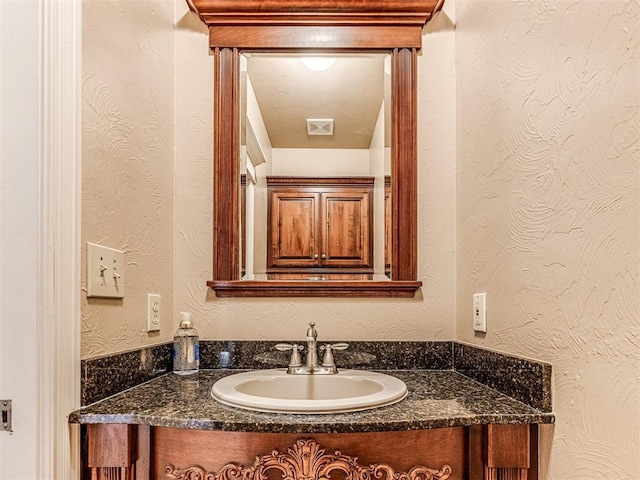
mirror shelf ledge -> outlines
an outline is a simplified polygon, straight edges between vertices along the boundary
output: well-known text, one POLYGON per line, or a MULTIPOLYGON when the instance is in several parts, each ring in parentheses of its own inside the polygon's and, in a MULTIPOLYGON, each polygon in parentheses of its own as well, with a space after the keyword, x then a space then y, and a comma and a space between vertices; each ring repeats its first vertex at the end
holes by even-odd
POLYGON ((389 298, 413 298, 416 291, 422 286, 422 281, 339 281, 335 280, 323 281, 283 281, 279 280, 259 281, 246 280, 224 281, 214 281, 207 281, 207 285, 215 291, 217 297, 314 297, 389 298))

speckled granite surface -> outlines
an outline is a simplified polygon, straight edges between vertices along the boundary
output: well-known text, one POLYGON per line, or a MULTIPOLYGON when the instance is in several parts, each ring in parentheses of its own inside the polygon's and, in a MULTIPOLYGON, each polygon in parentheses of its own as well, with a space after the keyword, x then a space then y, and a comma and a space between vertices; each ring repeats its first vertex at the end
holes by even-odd
MULTIPOLYGON (((351 341, 348 350, 335 352, 336 364, 341 368, 375 369, 382 370, 453 370, 537 409, 546 412, 552 412, 551 391, 551 365, 544 363, 503 354, 455 342, 382 341, 351 341)), ((171 344, 157 346, 82 362, 82 405, 87 405, 121 392, 171 371, 171 344)), ((275 341, 201 341, 201 369, 258 369, 287 366, 289 356, 287 352, 279 352, 274 349, 275 341)))
POLYGON ((213 383, 224 376, 238 372, 233 370, 202 370, 198 374, 187 377, 170 374, 161 377, 122 393, 72 413, 68 421, 74 423, 130 423, 196 429, 255 432, 294 433, 336 433, 410 430, 492 423, 553 423, 554 415, 535 409, 452 371, 396 371, 391 373, 405 381, 409 390, 407 398, 396 404, 367 411, 325 415, 304 415, 276 414, 252 412, 222 405, 213 399, 210 394, 213 383))
POLYGON ((510 356, 471 346, 454 342, 454 361, 455 371, 535 408, 545 412, 552 412, 551 383, 551 364, 510 356))
MULTIPOLYGON (((388 342, 363 341, 348 341, 350 347, 346 350, 333 352, 337 364, 343 368, 359 368, 393 370, 416 369, 436 369, 440 370, 453 369, 453 357, 452 342, 447 341, 435 342, 402 341, 388 342)), ((201 351, 201 368, 206 369, 226 368, 253 369, 272 367, 284 367, 288 364, 290 353, 275 351, 275 345, 281 342, 269 341, 201 341, 200 345, 201 351)), ((319 341, 319 346, 327 342, 319 341)))
MULTIPOLYGON (((135 386, 172 370, 171 344, 167 344, 99 358, 82 361, 81 404, 88 405, 135 386)), ((336 363, 342 368, 358 368, 391 370, 404 369, 453 369, 452 342, 413 342, 409 341, 383 342, 355 341, 350 343, 349 350, 334 352, 336 363)), ((234 369, 258 369, 287 366, 289 355, 285 352, 275 351, 275 341, 200 341, 201 369, 229 368, 234 369)))
POLYGON ((123 391, 162 375, 172 370, 171 355, 171 344, 163 344, 157 346, 144 348, 124 353, 81 361, 81 405, 87 405, 123 391))

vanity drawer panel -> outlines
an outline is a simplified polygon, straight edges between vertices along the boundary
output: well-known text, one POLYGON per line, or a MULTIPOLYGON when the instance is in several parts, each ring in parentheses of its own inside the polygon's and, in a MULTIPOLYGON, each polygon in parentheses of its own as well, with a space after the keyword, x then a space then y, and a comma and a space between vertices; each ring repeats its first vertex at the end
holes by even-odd
POLYGON ((451 466, 452 473, 448 478, 452 480, 463 480, 466 467, 466 430, 462 427, 396 432, 322 434, 288 434, 209 431, 177 429, 155 426, 152 438, 152 454, 155 479, 178 478, 164 475, 168 466, 184 469, 196 465, 208 472, 217 472, 230 462, 248 467, 253 465, 257 457, 268 456, 275 450, 285 454, 296 446, 296 441, 303 439, 314 440, 327 456, 339 451, 342 455, 356 459, 359 466, 366 467, 373 464, 387 464, 396 472, 406 472, 415 466, 424 466, 434 470, 441 470, 444 464, 451 466))

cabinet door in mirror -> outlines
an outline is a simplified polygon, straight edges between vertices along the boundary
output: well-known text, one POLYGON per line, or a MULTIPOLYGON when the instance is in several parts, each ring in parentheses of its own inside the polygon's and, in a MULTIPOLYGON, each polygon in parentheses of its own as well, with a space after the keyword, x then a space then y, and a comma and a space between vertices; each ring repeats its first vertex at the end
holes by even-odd
POLYGON ((290 273, 302 280, 307 273, 310 279, 354 279, 353 274, 369 274, 355 278, 388 279, 390 253, 387 249, 390 244, 390 209, 385 206, 385 186, 391 175, 391 98, 390 55, 378 53, 338 54, 310 57, 297 54, 249 53, 241 55, 241 118, 240 172, 251 187, 241 191, 243 207, 240 222, 242 280, 274 278, 274 273, 290 273))
POLYGON ((373 275, 373 209, 374 177, 292 177, 268 176, 267 181, 268 191, 267 274, 295 273, 300 280, 307 274, 314 279, 340 279, 342 275, 352 280, 354 274, 370 274, 359 279, 370 279, 373 275))

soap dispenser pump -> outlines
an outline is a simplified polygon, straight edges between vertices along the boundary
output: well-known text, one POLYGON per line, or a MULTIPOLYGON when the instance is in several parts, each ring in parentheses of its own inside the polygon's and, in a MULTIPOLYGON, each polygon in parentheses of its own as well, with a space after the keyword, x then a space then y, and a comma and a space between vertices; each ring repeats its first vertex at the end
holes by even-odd
POLYGON ((199 339, 198 334, 191 320, 191 313, 187 312, 181 312, 182 319, 174 337, 173 350, 173 372, 182 375, 187 375, 197 373, 199 369, 199 339))

